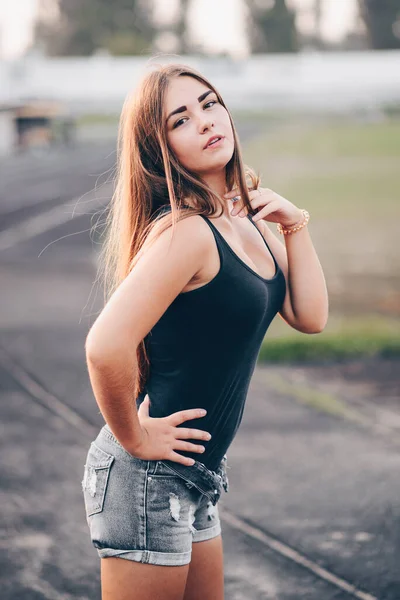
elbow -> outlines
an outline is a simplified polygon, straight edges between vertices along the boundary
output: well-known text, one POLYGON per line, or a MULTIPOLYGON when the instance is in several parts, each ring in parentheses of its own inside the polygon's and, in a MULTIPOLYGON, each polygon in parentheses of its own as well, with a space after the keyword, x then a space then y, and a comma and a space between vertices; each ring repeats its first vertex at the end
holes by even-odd
POLYGON ((85 352, 87 363, 93 365, 102 365, 110 362, 112 356, 117 354, 117 351, 114 347, 114 350, 107 344, 102 343, 101 341, 97 339, 91 334, 89 334, 86 339, 84 349, 85 347, 85 352))
POLYGON ((298 329, 304 333, 311 334, 318 334, 323 332, 328 322, 328 317, 329 315, 328 310, 323 310, 322 314, 318 314, 308 315, 307 319, 305 318, 299 322, 300 328, 298 329))
POLYGON ((134 343, 125 343, 121 340, 117 343, 112 343, 108 340, 96 339, 94 335, 89 334, 86 339, 84 347, 85 349, 86 360, 88 364, 99 366, 106 366, 112 364, 118 364, 130 360, 135 360, 137 348, 134 343))
POLYGON ((90 332, 86 338, 84 347, 86 358, 88 362, 93 362, 97 361, 101 354, 100 348, 98 343, 93 339, 93 336, 90 332))
POLYGON ((303 332, 309 334, 318 334, 323 332, 327 324, 327 320, 326 320, 322 322, 313 323, 306 327, 302 329, 303 332))
POLYGON ((311 328, 306 331, 305 332, 305 333, 312 334, 317 334, 322 333, 322 332, 324 329, 324 327, 313 327, 315 328, 311 328))
POLYGON ((98 365, 103 364, 107 362, 107 356, 105 352, 100 351, 98 347, 96 348, 85 342, 85 349, 86 361, 88 365, 98 365))

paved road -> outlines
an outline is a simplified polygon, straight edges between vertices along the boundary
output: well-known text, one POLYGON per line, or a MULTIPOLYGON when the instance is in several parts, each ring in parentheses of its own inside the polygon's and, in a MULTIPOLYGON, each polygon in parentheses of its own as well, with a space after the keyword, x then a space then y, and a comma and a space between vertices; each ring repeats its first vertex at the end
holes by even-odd
MULTIPOLYGON (((94 287, 96 247, 88 236, 92 215, 104 205, 111 188, 105 184, 97 198, 88 193, 86 207, 79 216, 57 225, 57 213, 50 218, 48 212, 93 188, 93 179, 113 165, 112 145, 59 151, 58 161, 55 153, 41 172, 37 157, 24 158, 22 174, 16 169, 0 192, 0 213, 6 216, 0 226, 2 309, 0 315, 0 442, 1 544, 0 581, 3 599, 99 599, 99 559, 89 540, 80 490, 86 449, 103 422, 92 394, 85 366, 84 338, 101 304, 100 291, 94 287), (30 229, 25 225, 39 214, 49 229, 27 239, 30 229), (18 236, 18 243, 12 245, 9 233, 18 236)), ((300 600, 363 599, 400 600, 400 571, 399 446, 367 428, 297 403, 274 388, 269 379, 276 369, 272 365, 255 370, 242 425, 229 451, 230 492, 221 498, 227 600, 300 600)))

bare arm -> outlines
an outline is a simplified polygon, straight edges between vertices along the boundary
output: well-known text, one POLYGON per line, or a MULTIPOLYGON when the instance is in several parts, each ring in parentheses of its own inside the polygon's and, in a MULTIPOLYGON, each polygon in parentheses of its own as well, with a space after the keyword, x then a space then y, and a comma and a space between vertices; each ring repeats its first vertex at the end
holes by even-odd
POLYGON ((284 243, 271 232, 266 222, 261 219, 257 223, 261 223, 261 230, 284 274, 287 284, 287 291, 280 315, 287 323, 295 329, 304 333, 320 333, 324 328, 328 319, 328 295, 324 275, 307 226, 293 234, 284 236, 284 243))
POLYGON ((93 325, 87 337, 85 347, 89 376, 95 397, 104 418, 117 438, 125 448, 134 448, 141 431, 133 392, 137 368, 136 351, 139 344, 159 319, 178 294, 200 269, 207 254, 207 245, 209 240, 204 222, 200 216, 193 215, 177 223, 172 240, 172 227, 167 228, 143 254, 130 273, 114 293, 93 325))

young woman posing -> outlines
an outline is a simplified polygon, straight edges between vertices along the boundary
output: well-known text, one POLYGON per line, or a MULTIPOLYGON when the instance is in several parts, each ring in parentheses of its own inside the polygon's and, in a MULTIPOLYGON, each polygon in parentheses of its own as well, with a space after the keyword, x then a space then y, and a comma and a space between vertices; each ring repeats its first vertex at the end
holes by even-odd
POLYGON ((238 137, 230 113, 215 87, 204 76, 184 64, 157 65, 144 77, 134 95, 127 98, 121 115, 117 183, 109 214, 107 238, 103 250, 102 263, 108 300, 89 332, 85 345, 89 375, 95 397, 106 423, 88 449, 82 486, 91 540, 101 559, 102 600, 223 600, 223 552, 218 504, 222 490, 228 492, 227 451, 241 423, 247 392, 263 338, 276 313, 297 330, 308 334, 321 332, 327 323, 328 299, 323 273, 308 231, 309 214, 270 189, 259 187, 259 177, 243 164, 238 137), (285 243, 272 234, 266 222, 276 223, 285 243))

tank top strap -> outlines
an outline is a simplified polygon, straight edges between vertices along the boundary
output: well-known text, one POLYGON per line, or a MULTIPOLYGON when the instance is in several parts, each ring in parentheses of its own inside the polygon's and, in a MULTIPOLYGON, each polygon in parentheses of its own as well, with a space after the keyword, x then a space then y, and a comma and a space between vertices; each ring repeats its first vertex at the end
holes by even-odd
POLYGON ((201 216, 207 223, 213 231, 217 232, 218 235, 219 233, 218 229, 213 225, 213 224, 209 218, 205 216, 200 214, 199 216, 201 216))
POLYGON ((272 258, 274 262, 276 270, 279 270, 280 268, 270 247, 267 241, 256 224, 253 220, 251 214, 249 213, 248 212, 247 217, 253 225, 257 230, 260 235, 272 258))
MULTIPOLYGON (((201 214, 199 216, 203 218, 204 221, 208 224, 214 235, 219 253, 220 257, 222 253, 225 256, 227 254, 224 246, 225 239, 219 231, 218 228, 214 226, 209 218, 201 214)), ((165 214, 171 212, 171 205, 167 204, 161 207, 157 210, 158 214, 165 214)), ((182 205, 186 208, 191 208, 187 205, 182 205)))
POLYGON ((202 217, 204 221, 208 224, 214 235, 218 249, 222 252, 225 253, 225 248, 224 243, 226 243, 226 241, 218 229, 211 221, 212 220, 203 215, 198 215, 202 217))
MULTIPOLYGON (((223 236, 215 225, 214 226, 210 219, 200 214, 207 223, 208 223, 212 230, 216 234, 215 236, 219 247, 219 243, 222 239, 222 245, 224 248, 226 243, 230 247, 223 236)), ((259 229, 249 213, 247 217, 256 229, 261 237, 265 245, 269 251, 273 259, 276 269, 278 266, 274 254, 273 254, 269 245, 265 238, 259 229)))

